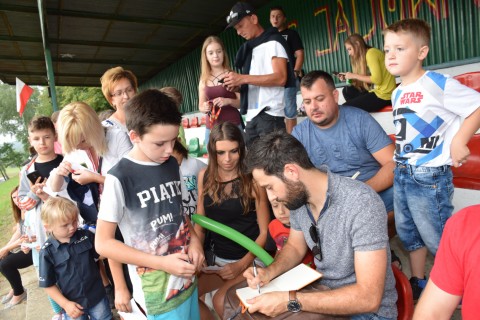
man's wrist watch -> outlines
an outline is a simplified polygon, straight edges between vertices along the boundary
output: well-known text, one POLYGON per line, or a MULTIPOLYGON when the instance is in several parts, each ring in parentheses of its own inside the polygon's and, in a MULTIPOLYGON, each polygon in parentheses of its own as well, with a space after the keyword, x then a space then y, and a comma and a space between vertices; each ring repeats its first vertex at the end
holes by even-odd
POLYGON ((300 312, 302 307, 300 303, 296 297, 296 292, 294 289, 293 291, 289 291, 289 301, 287 305, 287 310, 294 313, 300 312))

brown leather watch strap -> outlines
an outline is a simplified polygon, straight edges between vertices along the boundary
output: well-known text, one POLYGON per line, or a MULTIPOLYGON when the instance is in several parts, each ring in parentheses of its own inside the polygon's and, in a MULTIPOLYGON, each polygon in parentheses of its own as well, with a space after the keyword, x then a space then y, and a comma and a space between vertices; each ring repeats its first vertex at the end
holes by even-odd
POLYGON ((290 301, 295 300, 296 300, 296 292, 298 291, 294 290, 291 290, 293 291, 289 291, 289 299, 290 301))

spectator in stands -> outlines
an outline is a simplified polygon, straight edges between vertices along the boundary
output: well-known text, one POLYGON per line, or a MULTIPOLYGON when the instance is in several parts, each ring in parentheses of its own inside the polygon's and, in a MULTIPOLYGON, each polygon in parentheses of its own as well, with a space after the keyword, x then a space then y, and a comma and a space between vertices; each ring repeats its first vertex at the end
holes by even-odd
POLYGON ((31 250, 26 253, 21 251, 21 244, 25 241, 29 241, 29 235, 24 224, 25 214, 18 206, 18 185, 10 193, 10 198, 14 220, 16 224, 14 233, 7 244, 0 249, 0 271, 7 280, 12 288, 6 295, 2 297, 1 302, 7 308, 9 308, 20 303, 27 298, 27 293, 22 284, 22 281, 19 269, 27 268, 33 264, 31 250))
MULTIPOLYGON (((32 217, 26 217, 30 223, 30 227, 36 236, 38 248, 46 241, 46 234, 40 219, 40 211, 43 201, 49 198, 49 193, 45 192, 45 182, 49 176, 51 170, 55 168, 63 161, 63 155, 57 155, 54 150, 54 142, 56 139, 56 134, 54 125, 52 121, 49 117, 35 117, 30 123, 28 127, 29 140, 30 144, 35 150, 36 154, 29 163, 24 166, 20 173, 20 180, 18 194, 18 204, 21 209, 27 211, 26 215, 32 217), (36 181, 29 181, 28 174, 34 174, 34 172, 38 173, 36 181)), ((38 267, 38 250, 34 249, 32 254, 34 265, 38 267)))
MULTIPOLYGON (((107 145, 105 130, 94 110, 88 105, 82 102, 72 102, 61 109, 58 121, 59 140, 65 154, 63 161, 51 172, 46 184, 55 192, 67 191, 70 198, 77 203, 84 224, 88 226, 96 226, 99 202, 105 176, 104 167, 111 167, 117 157, 111 155, 107 145)), ((109 294, 113 306, 113 289, 107 276, 103 261, 99 261, 99 265, 104 285, 109 294)))
POLYGON ((199 111, 207 114, 205 138, 204 143, 208 143, 210 131, 214 124, 225 121, 229 121, 240 127, 244 125, 238 109, 240 105, 240 94, 229 91, 222 85, 225 77, 231 70, 223 41, 218 36, 210 36, 205 39, 202 47, 201 56, 201 72, 199 84, 199 111))
MULTIPOLYGON (((125 107, 127 123, 129 134, 134 145, 133 149, 116 164, 108 173, 102 198, 96 236, 96 247, 99 253, 114 260, 129 264, 129 275, 132 280, 134 298, 150 319, 199 319, 197 284, 194 275, 200 268, 204 259, 200 242, 192 228, 190 221, 182 212, 182 182, 177 161, 171 155, 174 143, 177 138, 181 115, 173 101, 163 93, 155 89, 146 90, 132 98, 125 107), (115 231, 118 225, 125 239, 124 243, 115 239, 115 231)), ((131 304, 128 300, 125 305, 116 305, 119 311, 131 311, 131 304)))
POLYGON ((274 132, 257 140, 249 150, 247 157, 247 172, 252 172, 256 182, 267 191, 269 200, 276 200, 285 204, 290 210, 290 234, 286 244, 267 268, 258 268, 258 276, 254 275, 251 267, 244 274, 251 288, 256 288, 257 284, 263 285, 299 264, 305 256, 307 249, 311 249, 317 269, 323 274, 321 283, 332 290, 303 293, 269 292, 249 300, 251 313, 258 311, 273 317, 287 311, 298 311, 302 310, 326 314, 347 315, 354 319, 396 319, 397 309, 395 304, 397 296, 392 268, 388 262, 390 253, 387 234, 385 209, 380 197, 369 187, 363 183, 331 173, 326 166, 315 168, 301 143, 286 132, 274 132))
MULTIPOLYGON (((46 187, 45 182, 49 178, 50 172, 60 164, 63 160, 63 156, 55 153, 54 148, 54 143, 57 138, 56 130, 53 121, 48 117, 35 117, 30 123, 28 127, 28 132, 30 145, 35 149, 36 154, 22 169, 20 175, 20 182, 18 194, 18 202, 19 208, 26 211, 25 218, 25 224, 30 231, 35 237, 30 240, 30 247, 24 247, 24 252, 31 251, 33 264, 38 272, 39 262, 39 252, 40 248, 46 240, 47 236, 40 217, 40 211, 43 204, 50 196, 48 192, 52 193, 50 188, 46 187), (31 182, 27 175, 36 173, 41 177, 31 182)), ((57 319, 60 315, 61 307, 48 297, 55 315, 52 319, 57 319)))
POLYGON ((295 30, 288 28, 287 24, 287 20, 285 12, 281 6, 275 6, 270 9, 270 22, 273 27, 277 28, 281 35, 284 37, 288 44, 288 48, 293 59, 291 63, 294 69, 294 73, 296 80, 296 87, 285 87, 285 117, 286 129, 288 133, 292 132, 293 128, 297 123, 297 93, 300 88, 300 81, 303 74, 302 70, 304 59, 304 48, 300 36, 295 30))
POLYGON ((78 319, 85 320, 89 319, 106 320, 112 319, 112 315, 99 271, 95 260, 99 258, 94 247, 94 234, 88 230, 78 229, 78 207, 71 201, 62 197, 52 197, 47 200, 42 208, 41 217, 49 236, 40 252, 40 287, 44 288, 48 295, 63 308, 65 319, 78 319))
POLYGON ((137 92, 137 77, 130 71, 119 66, 107 70, 100 79, 102 87, 102 91, 106 99, 116 111, 107 119, 101 122, 106 129, 106 140, 109 152, 103 155, 102 174, 105 175, 111 167, 115 164, 126 154, 131 150, 132 144, 128 136, 126 125, 124 106, 137 92))
MULTIPOLYGON (((104 161, 101 172, 103 176, 125 155, 131 150, 133 146, 128 134, 125 115, 125 105, 138 91, 137 77, 130 70, 126 70, 119 66, 108 69, 100 79, 103 93, 106 99, 115 111, 108 119, 102 121, 102 125, 106 128, 106 140, 108 152, 104 156, 104 161)), ((108 263, 115 289, 115 304, 119 305, 123 305, 129 302, 131 298, 132 286, 128 272, 127 266, 108 259, 108 263)), ((106 287, 112 308, 112 293, 110 287, 106 287)), ((116 237, 118 240, 123 241, 123 236, 117 228, 116 237)))
POLYGON ((243 2, 236 2, 227 18, 228 28, 234 27, 238 35, 247 40, 240 48, 235 59, 235 66, 241 70, 242 74, 231 71, 224 77, 224 84, 228 90, 240 90, 241 95, 240 104, 241 113, 246 115, 246 142, 247 148, 257 137, 279 129, 285 130, 284 114, 284 87, 295 87, 295 79, 292 63, 294 59, 290 54, 287 43, 275 27, 266 30, 260 25, 258 17, 250 4, 243 2))
POLYGON ((347 106, 338 107, 338 92, 335 87, 332 77, 324 71, 313 71, 304 76, 301 83, 301 90, 303 102, 308 119, 296 126, 292 133, 304 146, 311 160, 316 167, 327 165, 332 172, 349 178, 359 172, 357 179, 369 185, 379 194, 383 201, 387 212, 393 211, 393 174, 394 164, 393 160, 394 146, 391 140, 376 120, 365 111, 347 106))
POLYGON ((196 213, 197 204, 198 196, 198 177, 199 173, 206 165, 205 163, 199 160, 188 155, 188 151, 178 139, 175 142, 173 149, 172 156, 177 160, 187 190, 187 193, 183 195, 183 202, 184 214, 191 218, 192 214, 196 213))
MULTIPOLYGON (((244 159, 246 150, 242 134, 238 127, 229 122, 224 122, 215 125, 211 132, 208 148, 210 156, 207 168, 200 171, 198 184, 199 196, 197 204, 197 213, 208 217, 226 225, 245 235, 263 247, 266 240, 269 218, 268 204, 264 189, 258 187, 250 175, 244 174, 245 168, 244 159)), ((233 285, 244 280, 242 274, 255 258, 253 254, 232 240, 215 233, 209 233, 209 236, 205 237, 205 230, 197 224, 195 230, 204 244, 204 248, 215 258, 210 263, 224 268, 218 271, 207 271, 199 275, 199 296, 217 289, 213 297, 213 304, 216 312, 222 317, 224 298, 227 290, 233 285)), ((209 309, 201 302, 202 318, 208 318, 209 309)))
POLYGON ((414 316, 414 320, 433 320, 450 319, 457 306, 461 303, 462 313, 462 319, 467 320, 478 319, 480 311, 480 270, 478 266, 480 255, 480 205, 475 205, 461 210, 452 216, 447 222, 444 229, 429 280, 416 308, 414 316))
POLYGON ((100 79, 103 95, 116 112, 109 118, 110 121, 109 125, 116 126, 119 128, 124 130, 127 134, 125 123, 126 123, 124 105, 137 93, 138 89, 137 78, 130 70, 126 70, 119 66, 109 69, 104 73, 100 79))
POLYGON ((457 167, 466 162, 470 153, 467 143, 480 126, 480 93, 463 85, 446 75, 424 70, 421 66, 429 51, 430 27, 425 21, 417 19, 405 19, 388 26, 384 31, 385 64, 390 73, 401 78, 401 83, 392 94, 394 122, 396 126, 396 145, 394 159, 396 163, 394 186, 394 202, 397 232, 405 248, 409 253, 412 277, 410 281, 414 299, 418 299, 426 283, 425 264, 427 249, 435 256, 446 221, 453 212, 452 198, 454 190, 451 165, 457 167))
POLYGON ((339 73, 338 76, 342 81, 350 80, 352 84, 345 87, 342 92, 346 101, 345 105, 357 107, 369 112, 374 112, 391 105, 391 94, 396 86, 395 78, 386 70, 384 59, 384 53, 376 48, 367 45, 361 35, 357 34, 351 34, 345 41, 345 47, 349 55, 352 66, 352 72, 339 73))

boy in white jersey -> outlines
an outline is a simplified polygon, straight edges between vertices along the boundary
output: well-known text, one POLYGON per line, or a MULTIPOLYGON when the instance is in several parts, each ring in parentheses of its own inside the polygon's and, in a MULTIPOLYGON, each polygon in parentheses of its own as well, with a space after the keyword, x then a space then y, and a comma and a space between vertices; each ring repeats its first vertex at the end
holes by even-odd
MULTIPOLYGON (((97 223, 95 247, 101 255, 128 265, 133 287, 133 298, 145 312, 148 320, 173 319, 199 319, 197 284, 194 276, 203 264, 204 258, 202 246, 182 208, 182 192, 186 192, 177 161, 171 156, 174 144, 177 138, 181 118, 181 114, 172 100, 158 90, 152 89, 143 92, 133 97, 125 106, 126 123, 133 146, 132 150, 117 163, 107 174, 97 223), (125 243, 115 240, 115 231, 117 224, 122 233, 125 243)), ((117 305, 118 311, 131 311, 131 305, 117 305)))
POLYGON ((396 130, 396 149, 394 158, 396 162, 394 185, 394 207, 397 232, 405 248, 409 253, 412 276, 410 280, 415 301, 419 297, 426 283, 425 274, 425 264, 427 249, 435 256, 446 220, 451 216, 453 209, 452 201, 454 187, 452 181, 451 165, 457 167, 466 162, 470 152, 466 144, 480 126, 480 93, 463 85, 448 76, 424 70, 421 66, 429 51, 430 27, 425 21, 417 19, 407 19, 392 24, 384 30, 384 47, 386 69, 392 74, 401 78, 402 82, 392 94, 393 113, 396 130))

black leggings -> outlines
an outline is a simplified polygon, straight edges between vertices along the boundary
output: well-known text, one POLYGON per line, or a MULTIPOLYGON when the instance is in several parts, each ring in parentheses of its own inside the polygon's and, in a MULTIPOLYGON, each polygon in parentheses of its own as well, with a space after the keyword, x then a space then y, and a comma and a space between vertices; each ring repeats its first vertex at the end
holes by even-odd
POLYGON ((19 270, 33 265, 32 257, 32 253, 31 251, 27 254, 21 251, 15 253, 9 253, 7 256, 0 260, 0 271, 5 277, 8 281, 13 289, 14 295, 17 296, 23 294, 24 290, 19 270))
POLYGON ((356 107, 364 110, 368 112, 374 112, 378 111, 383 108, 391 105, 391 100, 384 100, 377 97, 375 93, 371 92, 363 92, 359 90, 352 86, 344 87, 342 92, 346 101, 343 105, 356 107))

